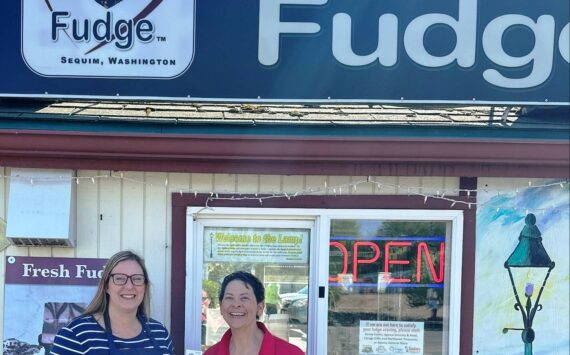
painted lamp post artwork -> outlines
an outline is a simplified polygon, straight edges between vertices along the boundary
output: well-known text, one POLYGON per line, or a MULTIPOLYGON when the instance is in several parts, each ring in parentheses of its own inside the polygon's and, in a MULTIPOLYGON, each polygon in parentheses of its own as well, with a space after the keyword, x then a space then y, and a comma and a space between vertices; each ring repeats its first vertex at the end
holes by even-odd
POLYGON ((532 344, 535 339, 535 332, 532 327, 534 318, 537 311, 541 311, 543 307, 540 303, 540 298, 547 281, 555 264, 550 258, 543 245, 541 234, 536 224, 536 217, 532 214, 528 214, 525 219, 525 226, 521 232, 519 237, 519 241, 516 247, 503 266, 508 270, 510 280, 516 301, 514 308, 521 313, 523 324, 523 328, 504 328, 502 333, 506 333, 510 330, 515 330, 522 331, 521 337, 524 344, 525 355, 532 355, 532 344), (535 292, 535 285, 531 282, 526 283, 524 289, 524 295, 526 299, 523 306, 513 274, 513 268, 546 268, 547 272, 533 304, 532 297, 535 292))

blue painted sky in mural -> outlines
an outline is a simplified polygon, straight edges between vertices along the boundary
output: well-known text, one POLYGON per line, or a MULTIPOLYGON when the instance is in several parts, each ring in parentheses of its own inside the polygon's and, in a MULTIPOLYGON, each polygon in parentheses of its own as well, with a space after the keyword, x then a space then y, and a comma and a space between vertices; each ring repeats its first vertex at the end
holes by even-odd
MULTIPOLYGON (((533 327, 536 333, 536 339, 533 344, 534 353, 544 355, 570 354, 570 308, 569 304, 570 284, 570 221, 570 191, 568 184, 536 187, 529 186, 521 179, 515 179, 506 183, 498 179, 488 179, 488 187, 481 178, 478 196, 476 247, 475 294, 473 351, 482 354, 524 354, 524 348, 520 331, 510 331, 505 334, 501 332, 504 327, 522 328, 521 314, 513 308, 515 300, 504 263, 517 245, 519 236, 525 224, 524 220, 527 213, 535 214, 545 250, 556 264, 545 287, 540 302, 544 307, 535 317, 533 327), (492 186, 499 181, 500 187, 492 186)), ((531 277, 543 281, 546 269, 520 270, 519 289, 531 277)), ((548 180, 533 181, 533 185, 546 185, 553 182, 548 180)))

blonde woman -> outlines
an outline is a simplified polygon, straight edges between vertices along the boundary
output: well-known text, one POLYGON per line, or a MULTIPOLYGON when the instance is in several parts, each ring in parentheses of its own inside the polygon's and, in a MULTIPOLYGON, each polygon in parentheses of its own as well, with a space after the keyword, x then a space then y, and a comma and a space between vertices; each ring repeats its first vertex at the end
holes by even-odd
POLYGON ((107 262, 95 296, 82 316, 78 317, 60 330, 55 338, 51 351, 51 355, 75 355, 80 354, 91 355, 108 354, 113 355, 117 354, 126 355, 130 354, 145 355, 173 355, 172 341, 166 328, 159 322, 149 317, 150 305, 150 281, 142 258, 130 251, 121 251, 112 256, 107 262))

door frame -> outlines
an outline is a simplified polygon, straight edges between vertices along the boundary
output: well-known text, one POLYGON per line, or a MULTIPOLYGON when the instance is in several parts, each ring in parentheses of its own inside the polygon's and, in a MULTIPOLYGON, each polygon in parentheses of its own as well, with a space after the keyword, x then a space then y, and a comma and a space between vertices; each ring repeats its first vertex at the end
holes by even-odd
MULTIPOLYGON (((239 223, 256 228, 256 221, 261 226, 267 226, 260 221, 279 221, 290 227, 289 223, 301 222, 313 224, 309 246, 309 303, 307 347, 307 353, 327 353, 328 301, 328 270, 329 250, 328 246, 331 219, 374 219, 408 221, 430 221, 434 220, 451 222, 451 258, 450 283, 462 286, 463 229, 463 210, 404 209, 315 209, 293 208, 258 208, 224 207, 212 208, 188 207, 186 213, 186 252, 185 323, 185 349, 199 349, 196 343, 200 336, 200 326, 199 321, 201 280, 203 261, 201 253, 203 240, 199 228, 204 226, 204 220, 209 222, 233 220, 233 224, 239 223)), ((450 287, 449 291, 450 303, 448 319, 449 334, 444 334, 447 344, 448 353, 455 354, 460 352, 460 337, 461 287, 450 287)))

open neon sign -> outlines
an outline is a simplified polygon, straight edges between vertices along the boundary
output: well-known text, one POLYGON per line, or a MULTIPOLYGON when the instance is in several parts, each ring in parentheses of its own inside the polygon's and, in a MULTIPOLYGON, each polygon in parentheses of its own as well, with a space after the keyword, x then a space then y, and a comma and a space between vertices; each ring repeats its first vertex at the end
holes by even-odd
POLYGON ((342 258, 342 271, 335 276, 329 276, 329 283, 342 283, 348 273, 350 264, 352 267, 352 282, 356 284, 361 281, 359 278, 359 266, 365 264, 377 264, 379 273, 382 274, 383 280, 378 280, 378 283, 390 284, 420 284, 425 276, 422 271, 427 269, 422 267, 426 262, 428 271, 435 284, 442 284, 444 277, 445 245, 444 239, 439 237, 413 238, 397 238, 399 239, 377 237, 367 240, 356 240, 352 246, 352 254, 339 240, 348 240, 355 241, 351 238, 331 238, 329 246, 340 251, 342 258), (392 277, 392 267, 399 264, 403 267, 412 263, 415 260, 415 279, 400 277, 392 277), (403 248, 415 248, 414 258, 400 259, 392 258, 393 252, 403 248), (438 251, 439 262, 437 268, 435 260, 430 253, 429 241, 433 246, 433 242, 439 242, 438 251), (376 242, 379 241, 386 241, 383 246, 384 256, 382 261, 381 257, 382 252, 381 247, 376 242), (416 246, 412 246, 414 242, 418 242, 416 246), (349 260, 350 253, 352 258, 349 260), (372 257, 368 256, 372 253, 372 257))

